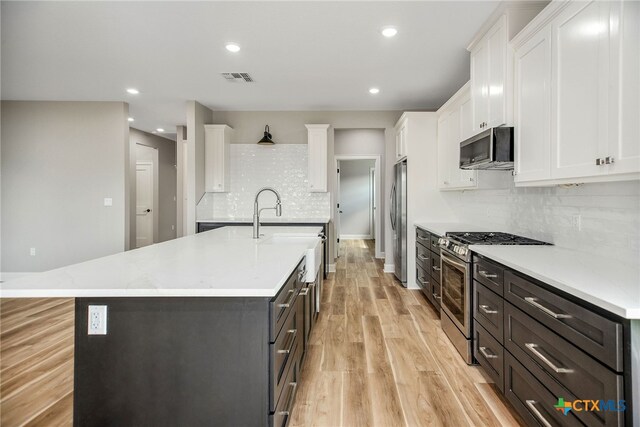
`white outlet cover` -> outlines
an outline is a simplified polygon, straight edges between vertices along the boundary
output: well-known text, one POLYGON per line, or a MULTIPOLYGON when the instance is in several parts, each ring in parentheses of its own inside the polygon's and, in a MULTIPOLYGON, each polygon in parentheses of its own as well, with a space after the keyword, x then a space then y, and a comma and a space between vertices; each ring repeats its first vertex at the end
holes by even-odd
POLYGON ((88 335, 107 335, 107 305, 88 305, 88 335))
POLYGON ((111 198, 104 198, 104 206, 112 206, 113 204, 113 199, 111 198))
POLYGON ((30 248, 30 256, 36 256, 36 248, 30 248))

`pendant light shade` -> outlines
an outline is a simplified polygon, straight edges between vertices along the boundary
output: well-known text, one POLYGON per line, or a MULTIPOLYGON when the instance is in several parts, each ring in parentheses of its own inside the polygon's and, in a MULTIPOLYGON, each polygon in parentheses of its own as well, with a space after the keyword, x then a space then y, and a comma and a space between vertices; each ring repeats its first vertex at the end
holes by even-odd
POLYGON ((267 125, 266 124, 263 138, 259 141, 258 140, 258 144, 263 145, 272 145, 276 143, 272 140, 272 136, 269 131, 269 126, 267 125))

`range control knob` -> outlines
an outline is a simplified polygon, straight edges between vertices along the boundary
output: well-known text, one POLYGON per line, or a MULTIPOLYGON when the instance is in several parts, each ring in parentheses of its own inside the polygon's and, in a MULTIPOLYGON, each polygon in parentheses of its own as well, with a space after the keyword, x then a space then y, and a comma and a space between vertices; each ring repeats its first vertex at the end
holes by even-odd
POLYGON ((468 253, 468 249, 466 248, 461 247, 460 250, 460 255, 466 255, 468 253))

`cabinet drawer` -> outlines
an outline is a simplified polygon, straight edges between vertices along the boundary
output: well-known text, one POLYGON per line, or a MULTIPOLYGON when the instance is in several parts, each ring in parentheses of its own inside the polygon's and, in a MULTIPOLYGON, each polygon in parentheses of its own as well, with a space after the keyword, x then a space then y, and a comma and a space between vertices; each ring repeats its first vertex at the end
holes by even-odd
POLYGON ((418 264, 416 267, 416 280, 422 291, 429 301, 433 303, 432 298, 433 298, 432 293, 432 285, 430 277, 428 273, 421 267, 418 264))
POLYGON ((297 353, 297 347, 301 340, 303 332, 303 319, 299 315, 299 310, 293 310, 286 320, 285 325, 277 338, 275 343, 270 344, 270 368, 269 372, 270 392, 270 411, 274 410, 286 381, 285 380, 289 369, 295 361, 297 353))
POLYGON ((440 255, 432 252, 431 257, 430 274, 434 281, 441 282, 441 277, 440 279, 441 271, 441 266, 440 255))
MULTIPOLYGON (((506 323, 505 348, 537 378, 545 384, 556 381, 563 388, 563 394, 558 394, 568 400, 568 394, 578 399, 608 400, 623 401, 623 377, 610 370, 555 333, 507 302, 505 309, 506 323)), ((617 425, 622 422, 622 413, 611 411, 582 411, 575 415, 588 425, 617 425)))
POLYGON ((623 340, 621 324, 608 319, 539 286, 507 270, 505 274, 505 298, 513 304, 570 342, 618 372, 623 372, 623 361, 622 346, 623 340))
POLYGON ((473 315, 475 320, 479 323, 502 345, 504 341, 503 337, 504 321, 504 302, 503 298, 490 291, 487 287, 474 280, 474 308, 473 315))
POLYGON ((499 295, 504 295, 504 268, 498 264, 496 264, 485 259, 475 257, 473 269, 473 278, 477 280, 499 295))
POLYGON ((504 347, 476 321, 474 324, 474 355, 479 364, 483 367, 485 371, 495 383, 500 390, 504 393, 504 347))
POLYGON ((440 236, 432 234, 430 236, 430 242, 431 250, 439 253, 440 249, 440 247, 438 241, 440 237, 440 236))
POLYGON ((270 342, 274 342, 290 312, 296 308, 296 299, 299 288, 298 275, 299 267, 292 274, 276 296, 270 303, 270 342))
POLYGON ((441 293, 441 284, 437 282, 433 281, 432 282, 432 291, 433 303, 436 307, 438 312, 440 310, 442 296, 441 293))
MULTIPOLYGON (((299 357, 296 357, 294 363, 292 363, 283 382, 284 388, 283 386, 282 394, 275 408, 271 408, 272 413, 269 418, 271 427, 286 427, 289 423, 291 413, 298 386, 299 375, 300 375, 299 357)), ((301 354, 300 347, 298 343, 296 354, 301 354)))
POLYGON ((575 416, 575 412, 571 411, 566 415, 554 408, 558 401, 558 396, 562 396, 567 401, 571 400, 566 395, 556 394, 554 390, 549 391, 510 354, 505 351, 505 396, 523 418, 527 425, 534 426, 584 426, 575 416))
POLYGON ((416 242, 420 244, 426 248, 430 248, 430 233, 426 231, 419 228, 416 228, 416 242))
POLYGON ((416 244, 416 263, 427 272, 427 276, 431 268, 431 251, 422 245, 416 244))

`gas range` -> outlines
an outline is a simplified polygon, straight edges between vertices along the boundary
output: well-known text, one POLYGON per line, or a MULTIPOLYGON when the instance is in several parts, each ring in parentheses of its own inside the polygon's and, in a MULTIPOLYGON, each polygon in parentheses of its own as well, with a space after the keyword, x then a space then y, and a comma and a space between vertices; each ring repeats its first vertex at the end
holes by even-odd
POLYGON ((440 247, 448 251, 458 258, 467 262, 471 262, 471 254, 469 250, 469 245, 549 245, 549 243, 507 233, 497 232, 447 232, 445 236, 439 239, 440 247))

